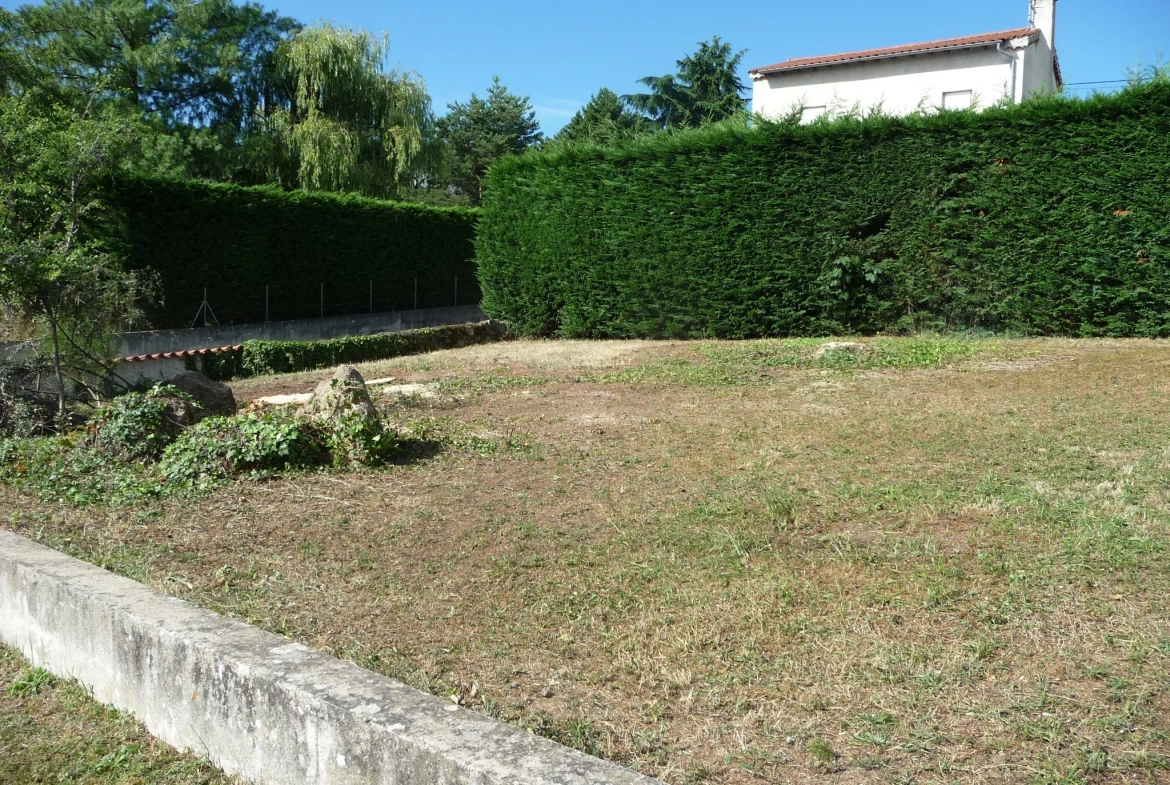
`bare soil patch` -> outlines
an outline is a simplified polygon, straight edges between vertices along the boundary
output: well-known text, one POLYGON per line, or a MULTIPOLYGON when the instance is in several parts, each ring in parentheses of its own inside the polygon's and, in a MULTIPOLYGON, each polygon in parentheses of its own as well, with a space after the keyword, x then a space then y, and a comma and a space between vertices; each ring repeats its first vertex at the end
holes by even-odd
MULTIPOLYGON (((444 445, 434 458, 377 471, 312 473, 222 489, 202 499, 123 510, 50 507, 0 490, 0 524, 226 614, 231 614, 673 783, 837 782, 1170 783, 1170 529, 1170 347, 1154 341, 980 341, 935 364, 837 368, 805 364, 817 342, 504 344, 402 359, 362 368, 367 377, 434 386, 435 397, 381 395, 384 416, 405 432, 444 445)), ((304 392, 324 373, 250 380, 235 388, 241 399, 304 392)))

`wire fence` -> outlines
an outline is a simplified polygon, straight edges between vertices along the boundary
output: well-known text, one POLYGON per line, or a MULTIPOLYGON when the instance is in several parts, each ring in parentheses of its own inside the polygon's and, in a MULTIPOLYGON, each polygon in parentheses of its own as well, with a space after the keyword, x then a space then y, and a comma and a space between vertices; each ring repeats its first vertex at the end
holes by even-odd
MULTIPOLYGON (((334 287, 324 280, 318 284, 315 301, 305 299, 305 286, 284 287, 276 283, 264 285, 263 290, 257 293, 255 308, 246 308, 242 313, 238 308, 224 319, 224 323, 265 322, 312 318, 326 318, 479 304, 478 282, 454 276, 445 280, 413 278, 404 292, 401 286, 385 287, 388 291, 381 291, 375 279, 370 279, 360 293, 352 291, 352 287, 334 287)), ((221 321, 216 312, 216 287, 210 285, 204 288, 189 327, 221 325, 221 321)), ((241 292, 233 289, 230 300, 237 302, 241 299, 241 292)))

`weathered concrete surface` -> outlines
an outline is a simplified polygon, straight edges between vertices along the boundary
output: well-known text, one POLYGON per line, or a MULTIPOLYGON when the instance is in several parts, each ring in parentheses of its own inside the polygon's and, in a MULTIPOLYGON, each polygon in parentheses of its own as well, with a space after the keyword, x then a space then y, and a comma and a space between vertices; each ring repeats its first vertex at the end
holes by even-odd
POLYGON ((35 664, 90 687, 96 699, 136 714, 151 732, 176 747, 204 753, 221 768, 258 783, 332 785, 441 785, 447 783, 537 785, 652 785, 657 781, 590 757, 242 623, 223 618, 0 529, 0 636, 35 664))

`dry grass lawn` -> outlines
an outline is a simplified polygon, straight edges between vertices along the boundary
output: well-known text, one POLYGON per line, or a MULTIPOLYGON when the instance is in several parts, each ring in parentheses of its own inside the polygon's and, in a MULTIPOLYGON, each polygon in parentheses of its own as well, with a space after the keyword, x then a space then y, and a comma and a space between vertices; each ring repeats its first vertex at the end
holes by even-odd
MULTIPOLYGON (((0 524, 220 612, 236 616, 675 784, 831 781, 841 783, 1170 783, 1170 345, 1149 341, 944 341, 888 339, 868 342, 860 360, 841 352, 814 360, 815 341, 515 343, 450 351, 363 366, 364 375, 433 385, 434 397, 382 395, 386 417, 426 448, 417 460, 377 471, 307 473, 276 481, 240 483, 197 500, 163 502, 133 509, 69 509, 0 490, 0 524)), ((306 391, 323 373, 249 380, 236 386, 241 398, 306 391)))

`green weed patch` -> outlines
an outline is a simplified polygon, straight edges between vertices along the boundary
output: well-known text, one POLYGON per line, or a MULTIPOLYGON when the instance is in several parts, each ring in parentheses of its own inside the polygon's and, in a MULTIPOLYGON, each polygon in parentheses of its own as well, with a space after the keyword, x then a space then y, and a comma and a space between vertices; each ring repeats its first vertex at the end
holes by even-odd
POLYGON ((299 418, 285 412, 277 411, 210 418, 185 429, 176 429, 155 452, 103 449, 98 436, 82 430, 59 436, 0 439, 0 483, 31 494, 42 501, 80 507, 99 505, 125 506, 160 498, 198 494, 241 477, 261 479, 277 474, 328 466, 376 466, 404 451, 403 439, 380 424, 341 418, 333 427, 299 418))
POLYGON ((701 344, 696 348, 701 358, 695 361, 674 357, 592 377, 582 377, 582 380, 598 379, 607 382, 653 382, 712 387, 766 382, 773 371, 785 369, 816 369, 846 373, 870 370, 927 370, 959 366, 983 356, 1003 361, 1011 354, 1000 341, 924 337, 835 341, 827 342, 821 339, 790 339, 701 344))

